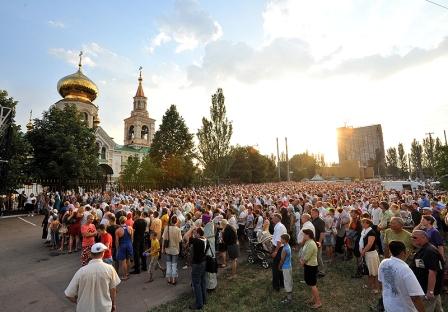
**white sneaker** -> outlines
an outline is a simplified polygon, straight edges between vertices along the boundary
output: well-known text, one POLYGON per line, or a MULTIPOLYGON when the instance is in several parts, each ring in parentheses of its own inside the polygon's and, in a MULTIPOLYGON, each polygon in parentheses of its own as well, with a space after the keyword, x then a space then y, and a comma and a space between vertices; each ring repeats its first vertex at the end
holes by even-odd
POLYGON ((188 266, 186 264, 185 266, 181 268, 184 270, 188 269, 188 266))

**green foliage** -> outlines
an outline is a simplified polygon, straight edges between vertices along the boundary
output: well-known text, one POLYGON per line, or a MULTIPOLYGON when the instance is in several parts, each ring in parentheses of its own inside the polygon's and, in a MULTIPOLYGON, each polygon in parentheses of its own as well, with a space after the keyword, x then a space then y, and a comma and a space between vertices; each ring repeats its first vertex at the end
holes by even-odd
POLYGON ((397 150, 398 152, 398 166, 401 178, 405 178, 407 177, 409 172, 407 156, 406 156, 403 145, 404 144, 400 143, 399 142, 397 150))
POLYGON ((161 170, 157 167, 149 156, 145 156, 141 162, 138 156, 130 156, 127 160, 124 168, 121 173, 120 178, 120 182, 126 185, 139 185, 143 186, 147 189, 152 189, 157 187, 161 184, 159 182, 161 175, 161 170))
POLYGON ((139 174, 141 169, 140 164, 140 160, 138 156, 132 156, 128 157, 124 168, 121 173, 120 178, 121 182, 134 182, 138 180, 139 178, 139 174))
POLYGON ((436 144, 435 153, 435 167, 436 175, 439 177, 446 177, 441 179, 442 184, 443 184, 445 189, 448 189, 448 146, 446 145, 436 144))
POLYGON ((430 176, 434 177, 435 175, 435 143, 434 139, 430 136, 429 138, 425 139, 423 139, 423 169, 425 176, 430 176))
POLYGON ((259 183, 271 181, 275 178, 275 164, 267 157, 262 155, 254 148, 250 146, 240 147, 242 146, 238 146, 233 148, 230 156, 232 164, 229 170, 229 177, 233 182, 240 183, 259 183))
POLYGON ((318 157, 308 154, 308 152, 304 152, 306 153, 297 154, 293 156, 290 160, 290 169, 293 173, 291 178, 296 181, 299 181, 305 178, 312 178, 315 174, 318 167, 318 157))
POLYGON ((20 187, 19 180, 27 176, 27 170, 28 158, 31 148, 21 131, 20 126, 16 125, 14 120, 16 107, 18 103, 12 97, 8 97, 8 93, 4 90, 0 90, 0 106, 6 107, 12 109, 8 122, 9 126, 5 130, 2 136, 0 133, 0 160, 3 160, 0 164, 0 194, 20 187))
POLYGON ((198 148, 199 150, 199 159, 205 168, 205 174, 219 184, 220 178, 226 176, 230 166, 229 157, 231 150, 230 145, 230 141, 233 131, 232 123, 227 119, 226 115, 225 98, 222 89, 219 88, 216 93, 212 95, 212 104, 210 108, 210 120, 204 117, 202 120, 202 127, 199 129, 197 134, 199 142, 198 148))
POLYGON ((158 183, 161 187, 171 188, 172 187, 181 187, 190 185, 192 181, 195 169, 193 164, 194 150, 193 135, 190 134, 185 122, 178 112, 175 105, 171 105, 162 118, 162 122, 157 132, 155 133, 150 153, 151 163, 147 160, 148 171, 149 176, 157 171, 158 183))
POLYGON ((60 179, 63 186, 69 187, 78 185, 78 179, 95 179, 99 177, 98 160, 98 152, 96 147, 94 130, 87 127, 86 123, 81 120, 79 115, 75 106, 66 106, 62 110, 52 106, 48 111, 44 112, 42 119, 35 119, 34 129, 27 133, 27 138, 32 146, 34 154, 31 164, 31 171, 34 177, 44 179, 60 179))
POLYGON ((155 164, 159 166, 165 161, 174 156, 183 157, 187 158, 191 160, 193 158, 194 150, 193 135, 189 133, 189 131, 184 120, 179 114, 175 105, 171 105, 169 109, 166 111, 161 124, 155 135, 151 146, 150 155, 155 164))
POLYGON ((392 147, 386 150, 386 160, 387 170, 388 174, 396 178, 399 174, 398 162, 398 158, 397 151, 395 147, 392 147))
POLYGON ((423 178, 423 149, 421 144, 415 139, 412 141, 411 148, 411 153, 410 158, 411 156, 411 162, 414 176, 418 177, 419 178, 423 178))

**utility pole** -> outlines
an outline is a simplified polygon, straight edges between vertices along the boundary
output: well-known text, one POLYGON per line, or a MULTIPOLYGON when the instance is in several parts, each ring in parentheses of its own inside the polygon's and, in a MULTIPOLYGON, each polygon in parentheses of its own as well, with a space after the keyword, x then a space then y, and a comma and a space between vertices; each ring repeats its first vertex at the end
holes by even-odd
POLYGON ((280 169, 280 161, 279 146, 278 137, 276 138, 277 150, 277 164, 278 174, 278 178, 279 182, 281 180, 280 169))
POLYGON ((285 137, 286 156, 286 162, 287 178, 288 183, 290 180, 290 172, 289 163, 288 150, 288 146, 287 137, 285 137))
POLYGON ((446 147, 448 144, 447 143, 447 139, 446 130, 444 130, 444 134, 445 144, 446 147))
MULTIPOLYGON (((434 156, 433 151, 431 151, 432 157, 433 158, 429 160, 430 162, 431 170, 433 179, 435 176, 434 160, 434 156)), ((433 136, 434 132, 429 132, 425 134, 429 136, 429 141, 431 148, 433 144, 432 134, 433 136)))

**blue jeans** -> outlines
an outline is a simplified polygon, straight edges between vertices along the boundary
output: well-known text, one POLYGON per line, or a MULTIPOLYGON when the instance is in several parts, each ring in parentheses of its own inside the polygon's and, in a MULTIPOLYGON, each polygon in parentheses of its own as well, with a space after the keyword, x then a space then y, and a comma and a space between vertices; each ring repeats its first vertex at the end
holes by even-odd
POLYGON ((178 255, 174 255, 166 254, 166 277, 169 278, 177 278, 178 276, 177 269, 177 265, 178 255))
POLYGON ((204 261, 199 264, 192 264, 192 273, 191 271, 192 283, 194 292, 196 300, 195 306, 197 309, 201 309, 206 302, 206 262, 204 261))

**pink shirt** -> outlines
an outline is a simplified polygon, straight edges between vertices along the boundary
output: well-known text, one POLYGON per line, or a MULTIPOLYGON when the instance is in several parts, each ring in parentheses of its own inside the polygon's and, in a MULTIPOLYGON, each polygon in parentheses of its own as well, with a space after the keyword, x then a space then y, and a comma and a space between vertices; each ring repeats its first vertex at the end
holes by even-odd
POLYGON ((91 246, 95 244, 95 236, 85 237, 84 236, 85 233, 94 233, 96 230, 96 228, 94 224, 90 224, 88 225, 86 224, 81 226, 81 233, 83 236, 82 243, 82 247, 84 247, 91 246))

